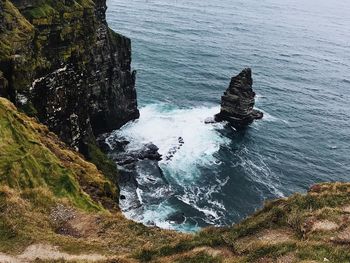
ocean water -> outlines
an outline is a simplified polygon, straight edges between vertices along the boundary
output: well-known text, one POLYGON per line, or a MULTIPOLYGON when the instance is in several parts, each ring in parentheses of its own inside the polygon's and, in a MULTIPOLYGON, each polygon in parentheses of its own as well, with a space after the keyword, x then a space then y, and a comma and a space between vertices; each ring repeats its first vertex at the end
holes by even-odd
POLYGON ((133 53, 133 68, 137 70, 137 87, 141 116, 139 120, 128 124, 116 132, 130 140, 132 145, 152 142, 160 148, 159 152, 165 156, 171 148, 178 147, 178 138, 182 136, 184 143, 170 161, 162 160, 160 165, 172 194, 156 191, 157 202, 148 201, 144 192, 138 191, 143 210, 124 210, 127 216, 143 223, 183 231, 195 231, 202 227, 210 225, 221 226, 238 222, 262 206, 265 200, 289 195, 295 192, 305 192, 312 184, 327 181, 350 181, 350 2, 341 0, 211 0, 108 0, 108 22, 113 29, 131 38, 133 53), (231 77, 237 74, 245 67, 252 67, 254 83, 253 87, 257 94, 256 107, 265 112, 265 119, 254 123, 245 132, 237 132, 224 124, 203 124, 204 119, 218 112, 221 95, 228 86, 231 77), (167 219, 174 213, 180 213, 187 219, 180 225, 167 219))

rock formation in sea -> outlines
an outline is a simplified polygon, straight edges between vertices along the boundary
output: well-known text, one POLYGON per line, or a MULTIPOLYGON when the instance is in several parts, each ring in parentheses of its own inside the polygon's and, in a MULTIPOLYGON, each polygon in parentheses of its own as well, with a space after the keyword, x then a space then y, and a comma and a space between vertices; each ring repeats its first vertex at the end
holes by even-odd
POLYGON ((97 0, 53 1, 1 0, 0 5, 0 96, 8 98, 28 114, 36 117, 45 124, 65 142, 77 149, 82 150, 88 142, 95 142, 96 135, 118 128, 128 121, 139 117, 137 106, 135 83, 135 72, 131 70, 131 44, 129 39, 115 32, 108 27, 105 14, 106 8, 106 0, 97 0))
POLYGON ((252 76, 252 72, 250 68, 246 68, 238 75, 232 78, 229 87, 226 91, 222 97, 221 102, 221 111, 215 116, 215 120, 219 122, 222 121, 228 121, 231 125, 237 129, 243 128, 253 122, 254 120, 263 118, 263 114, 261 111, 254 109, 255 99, 255 93, 252 88, 253 82, 252 76))

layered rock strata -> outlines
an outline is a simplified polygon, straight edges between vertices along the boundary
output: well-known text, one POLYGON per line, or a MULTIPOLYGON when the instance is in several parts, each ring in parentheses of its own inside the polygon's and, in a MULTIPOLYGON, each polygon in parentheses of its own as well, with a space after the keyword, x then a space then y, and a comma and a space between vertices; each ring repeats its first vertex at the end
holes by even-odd
POLYGON ((27 113, 36 117, 58 135, 68 144, 80 150, 85 147, 86 143, 95 141, 94 137, 98 134, 118 128, 128 121, 139 117, 137 106, 135 83, 135 72, 131 70, 131 44, 129 39, 116 33, 108 27, 105 16, 106 8, 106 0, 60 0, 56 1, 42 0, 29 1, 25 0, 0 0, 0 96, 8 98, 27 113))
POLYGON ((233 127, 238 128, 243 128, 252 123, 254 120, 263 118, 263 114, 261 111, 254 109, 255 101, 255 93, 252 88, 253 82, 252 76, 252 72, 250 68, 246 68, 238 75, 232 78, 229 87, 226 91, 222 97, 221 102, 221 110, 219 114, 215 115, 215 120, 220 122, 221 121, 228 121, 233 127))

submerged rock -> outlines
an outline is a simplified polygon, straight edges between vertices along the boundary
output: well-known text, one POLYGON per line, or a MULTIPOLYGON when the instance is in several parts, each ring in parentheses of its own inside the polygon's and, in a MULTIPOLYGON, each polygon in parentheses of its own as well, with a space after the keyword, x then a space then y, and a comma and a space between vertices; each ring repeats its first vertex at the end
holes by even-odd
POLYGON ((252 78, 252 73, 250 68, 246 68, 238 75, 232 78, 230 85, 222 97, 221 106, 221 111, 215 116, 215 120, 219 122, 222 121, 228 121, 233 127, 238 128, 242 128, 252 123, 255 119, 259 119, 263 118, 263 114, 261 111, 254 109, 255 99, 255 93, 252 88, 253 81, 252 78))
POLYGON ((178 224, 183 224, 185 222, 186 218, 184 213, 180 212, 176 212, 172 214, 167 218, 167 222, 168 221, 178 224))
POLYGON ((125 150, 128 144, 130 144, 130 142, 124 138, 122 137, 115 138, 108 140, 107 140, 110 135, 108 132, 97 137, 97 141, 98 145, 103 152, 108 153, 111 151, 120 152, 126 151, 125 150))
POLYGON ((144 207, 143 206, 144 202, 148 204, 160 204, 164 197, 165 196, 172 196, 172 191, 161 169, 158 164, 158 161, 146 159, 142 160, 139 160, 133 164, 135 165, 129 169, 124 165, 119 166, 120 177, 119 178, 119 184, 121 193, 120 198, 120 206, 123 212, 133 211, 137 214, 142 215, 144 207))
POLYGON ((216 122, 214 117, 207 117, 204 121, 205 124, 211 124, 216 122))
POLYGON ((178 145, 175 145, 169 149, 168 153, 166 154, 165 159, 167 161, 171 161, 173 157, 174 157, 178 150, 182 149, 181 148, 184 144, 185 143, 183 137, 178 137, 178 145))

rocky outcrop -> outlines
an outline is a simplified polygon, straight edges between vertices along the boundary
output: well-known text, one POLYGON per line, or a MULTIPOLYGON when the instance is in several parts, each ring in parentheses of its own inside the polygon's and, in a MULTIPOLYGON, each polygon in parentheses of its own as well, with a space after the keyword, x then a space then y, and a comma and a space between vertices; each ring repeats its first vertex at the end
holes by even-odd
POLYGON ((38 0, 33 1, 21 0, 1 0, 0 5, 0 72, 4 72, 0 78, 0 95, 8 98, 27 113, 35 116, 57 134, 64 141, 77 149, 82 150, 88 142, 94 142, 96 135, 118 128, 128 121, 139 117, 137 106, 135 83, 135 72, 131 71, 131 44, 129 39, 116 33, 108 27, 105 16, 106 6, 106 0, 60 0, 56 1, 38 0))
POLYGON ((2 72, 0 70, 0 90, 4 90, 3 91, 7 90, 8 84, 7 80, 5 79, 2 72))
POLYGON ((238 75, 232 78, 230 85, 222 97, 221 106, 221 110, 219 114, 215 115, 215 121, 227 121, 234 127, 239 129, 244 127, 252 123, 255 119, 259 119, 263 118, 263 113, 255 109, 254 110, 255 98, 255 93, 252 88, 253 82, 252 77, 252 73, 250 68, 246 68, 238 75))

